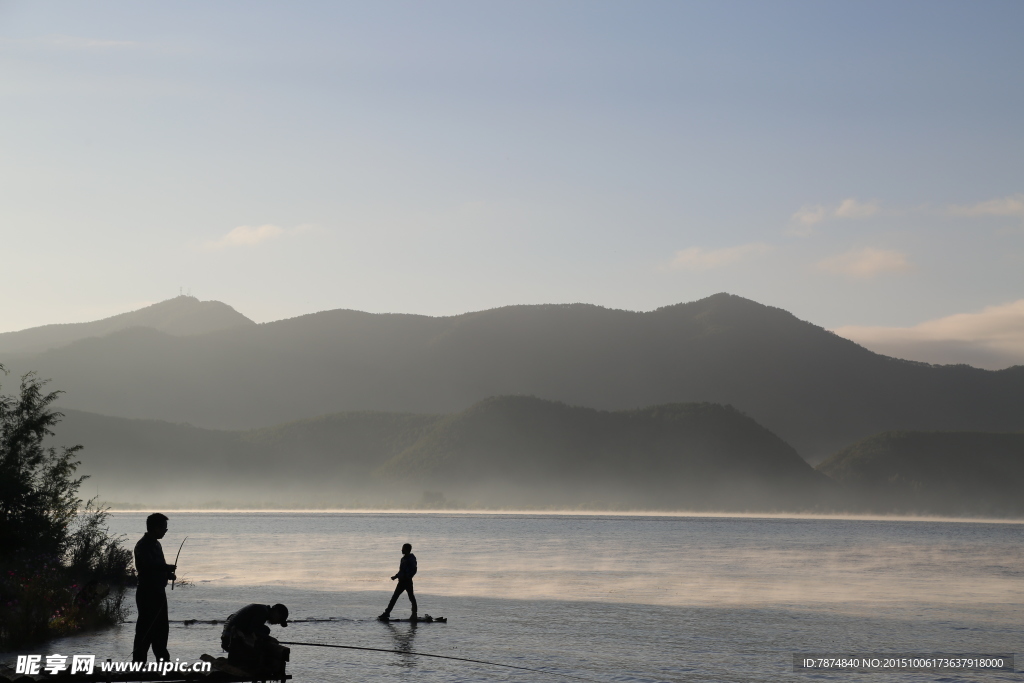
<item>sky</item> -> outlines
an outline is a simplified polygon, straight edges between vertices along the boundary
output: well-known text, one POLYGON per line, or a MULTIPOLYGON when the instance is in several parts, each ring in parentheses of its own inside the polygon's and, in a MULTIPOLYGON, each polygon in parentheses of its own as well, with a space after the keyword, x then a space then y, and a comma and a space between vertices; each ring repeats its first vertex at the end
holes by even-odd
POLYGON ((335 308, 444 315, 514 304, 582 302, 643 311, 727 291, 782 309, 872 347, 931 362, 966 362, 994 368, 1024 361, 1024 2, 615 2, 583 1, 449 2, 0 2, 0 332, 105 317, 186 293, 222 301, 260 322, 335 308))

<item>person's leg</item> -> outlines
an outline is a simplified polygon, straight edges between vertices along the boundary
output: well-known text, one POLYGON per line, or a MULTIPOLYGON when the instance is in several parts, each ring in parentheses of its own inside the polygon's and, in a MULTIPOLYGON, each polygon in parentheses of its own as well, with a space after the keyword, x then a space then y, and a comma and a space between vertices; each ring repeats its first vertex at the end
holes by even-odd
POLYGON ((152 636, 157 608, 152 598, 151 591, 143 587, 138 587, 136 593, 137 616, 133 652, 133 661, 140 662, 145 662, 152 642, 152 636))
POLYGON ((399 581, 387 607, 382 616, 389 616, 395 605, 400 595, 405 589, 403 583, 399 581))
POLYGON ((414 590, 412 580, 409 580, 405 587, 407 594, 411 604, 412 618, 416 617, 418 612, 417 607, 417 602, 414 594, 414 590))
POLYGON ((231 664, 247 670, 254 669, 258 664, 258 658, 256 650, 245 642, 241 635, 234 637, 228 652, 228 660, 231 664))
POLYGON ((165 590, 161 588, 158 594, 154 595, 155 600, 158 604, 158 613, 154 621, 152 637, 152 647, 155 657, 159 660, 169 661, 170 657, 167 648, 169 629, 167 599, 165 590))

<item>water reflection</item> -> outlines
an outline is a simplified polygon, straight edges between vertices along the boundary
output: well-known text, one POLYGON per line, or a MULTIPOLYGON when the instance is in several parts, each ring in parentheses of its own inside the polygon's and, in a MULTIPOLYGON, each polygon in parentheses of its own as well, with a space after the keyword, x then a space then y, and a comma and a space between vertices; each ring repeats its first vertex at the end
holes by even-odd
POLYGON ((400 665, 406 668, 415 668, 417 663, 417 658, 413 653, 413 642, 416 635, 418 623, 413 622, 398 625, 390 622, 384 624, 389 631, 394 643, 394 649, 404 653, 399 656, 400 661, 400 665))

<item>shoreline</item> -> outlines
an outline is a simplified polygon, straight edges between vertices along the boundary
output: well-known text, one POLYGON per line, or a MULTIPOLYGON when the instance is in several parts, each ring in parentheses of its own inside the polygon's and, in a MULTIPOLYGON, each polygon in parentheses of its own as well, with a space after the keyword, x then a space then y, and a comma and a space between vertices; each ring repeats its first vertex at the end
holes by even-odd
MULTIPOLYGON (((827 513, 757 513, 714 511, 703 512, 683 511, 643 511, 561 510, 511 509, 503 510, 481 509, 451 509, 378 508, 181 508, 161 507, 160 510, 182 514, 331 514, 339 515, 400 514, 470 516, 520 516, 543 517, 549 516, 570 517, 711 518, 869 521, 946 523, 1007 524, 1024 524, 1023 518, 959 517, 920 515, 894 515, 827 513)), ((135 508, 109 508, 110 514, 143 514, 157 508, 141 507, 135 508)))

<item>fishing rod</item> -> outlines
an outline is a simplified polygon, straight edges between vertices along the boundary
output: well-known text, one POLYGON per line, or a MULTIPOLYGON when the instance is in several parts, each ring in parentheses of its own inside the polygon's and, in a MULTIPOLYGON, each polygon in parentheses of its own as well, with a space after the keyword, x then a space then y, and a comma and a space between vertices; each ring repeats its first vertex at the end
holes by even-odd
POLYGON ((330 648, 358 650, 420 656, 453 660, 521 670, 539 673, 556 675, 592 683, 603 683, 596 680, 559 672, 513 665, 459 657, 418 652, 357 646, 313 643, 278 641, 281 645, 291 645, 330 648))
MULTIPOLYGON (((183 546, 188 537, 187 535, 181 543, 177 552, 174 565, 175 565, 175 573, 177 570, 178 559, 180 558, 180 553, 183 546)), ((174 580, 173 578, 171 588, 173 592, 176 579, 176 574, 174 580)))
MULTIPOLYGON (((289 624, 302 623, 344 623, 354 621, 360 621, 353 619, 343 619, 331 617, 329 618, 287 619, 289 624)), ((215 625, 225 623, 227 619, 212 619, 208 620, 192 619, 185 619, 183 620, 168 620, 168 623, 179 623, 188 626, 199 624, 204 625, 215 625)), ((125 621, 124 623, 134 623, 125 621)))

